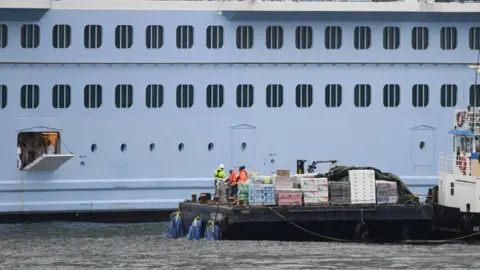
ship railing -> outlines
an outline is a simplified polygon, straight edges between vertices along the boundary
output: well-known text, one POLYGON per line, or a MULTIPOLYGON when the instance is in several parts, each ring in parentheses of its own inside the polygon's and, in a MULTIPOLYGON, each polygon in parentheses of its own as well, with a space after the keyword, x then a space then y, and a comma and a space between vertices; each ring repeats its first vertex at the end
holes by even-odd
POLYGON ((470 158, 463 156, 458 155, 451 153, 442 152, 440 155, 439 171, 444 172, 450 174, 471 175, 471 162, 470 158))

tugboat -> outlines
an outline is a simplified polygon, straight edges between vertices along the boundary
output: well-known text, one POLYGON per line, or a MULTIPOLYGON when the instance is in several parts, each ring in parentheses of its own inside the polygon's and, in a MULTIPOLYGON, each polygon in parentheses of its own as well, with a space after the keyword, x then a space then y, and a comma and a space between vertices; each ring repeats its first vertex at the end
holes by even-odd
POLYGON ((458 235, 468 235, 479 231, 480 227, 480 161, 479 157, 480 147, 480 109, 470 106, 463 110, 455 110, 454 115, 454 128, 447 133, 453 134, 453 152, 441 152, 439 163, 439 175, 438 186, 429 191, 434 205, 435 225, 435 230, 458 235))

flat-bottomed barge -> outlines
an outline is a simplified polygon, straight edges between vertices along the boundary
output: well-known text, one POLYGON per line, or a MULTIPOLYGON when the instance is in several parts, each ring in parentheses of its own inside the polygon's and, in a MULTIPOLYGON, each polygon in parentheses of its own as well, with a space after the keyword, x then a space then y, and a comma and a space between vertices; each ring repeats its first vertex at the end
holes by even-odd
POLYGON ((203 203, 188 201, 184 201, 180 206, 185 232, 197 216, 202 222, 203 227, 207 221, 213 220, 219 225, 221 233, 221 239, 234 240, 267 240, 290 241, 396 241, 413 239, 428 240, 432 238, 432 209, 430 205, 421 203, 386 205, 334 205, 312 206, 256 206, 223 204, 212 201, 203 203))

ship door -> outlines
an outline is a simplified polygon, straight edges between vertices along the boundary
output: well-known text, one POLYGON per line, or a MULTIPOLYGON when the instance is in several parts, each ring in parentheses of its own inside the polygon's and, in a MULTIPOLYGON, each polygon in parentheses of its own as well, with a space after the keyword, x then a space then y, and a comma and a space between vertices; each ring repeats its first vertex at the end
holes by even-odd
POLYGON ((435 128, 426 125, 423 125, 411 128, 411 159, 414 166, 431 166, 435 164, 435 128))
POLYGON ((237 170, 239 166, 244 166, 247 168, 252 167, 254 163, 255 147, 254 143, 255 131, 255 127, 248 125, 239 125, 230 128, 231 142, 231 163, 237 170))

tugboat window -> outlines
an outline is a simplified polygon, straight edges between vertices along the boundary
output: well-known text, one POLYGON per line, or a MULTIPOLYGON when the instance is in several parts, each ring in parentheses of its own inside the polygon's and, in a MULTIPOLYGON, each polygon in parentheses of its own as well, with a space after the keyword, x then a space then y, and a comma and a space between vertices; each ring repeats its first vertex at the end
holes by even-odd
POLYGON ((421 141, 419 145, 420 150, 421 149, 424 149, 425 145, 425 142, 423 141, 421 141))

